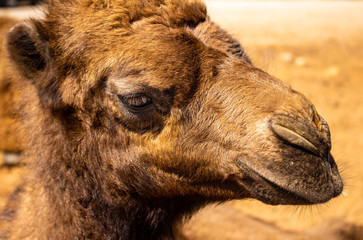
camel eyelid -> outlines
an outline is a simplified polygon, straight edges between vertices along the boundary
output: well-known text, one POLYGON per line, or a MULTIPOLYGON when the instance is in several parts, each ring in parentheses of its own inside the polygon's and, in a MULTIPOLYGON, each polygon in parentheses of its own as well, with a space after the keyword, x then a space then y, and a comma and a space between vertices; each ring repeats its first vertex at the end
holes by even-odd
POLYGON ((121 95, 117 95, 120 101, 130 110, 134 112, 138 112, 147 110, 151 107, 153 106, 153 100, 148 96, 144 94, 140 93, 136 94, 130 94, 125 96, 121 95))

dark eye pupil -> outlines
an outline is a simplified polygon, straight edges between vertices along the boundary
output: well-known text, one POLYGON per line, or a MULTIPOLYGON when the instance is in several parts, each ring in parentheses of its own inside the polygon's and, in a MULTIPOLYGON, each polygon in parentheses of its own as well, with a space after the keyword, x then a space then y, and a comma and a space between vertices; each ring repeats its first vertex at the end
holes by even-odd
POLYGON ((120 97, 121 101, 129 108, 133 110, 143 110, 151 106, 152 104, 152 100, 148 97, 144 95, 134 95, 136 96, 132 96, 120 97))

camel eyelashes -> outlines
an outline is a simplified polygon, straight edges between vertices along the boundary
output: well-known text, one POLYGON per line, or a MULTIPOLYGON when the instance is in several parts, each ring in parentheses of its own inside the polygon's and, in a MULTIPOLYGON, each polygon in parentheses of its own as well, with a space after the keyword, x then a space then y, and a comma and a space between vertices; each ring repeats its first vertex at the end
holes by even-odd
POLYGON ((118 96, 120 100, 129 110, 138 112, 147 110, 154 105, 152 99, 144 94, 131 94, 133 95, 122 96, 118 95, 118 96))

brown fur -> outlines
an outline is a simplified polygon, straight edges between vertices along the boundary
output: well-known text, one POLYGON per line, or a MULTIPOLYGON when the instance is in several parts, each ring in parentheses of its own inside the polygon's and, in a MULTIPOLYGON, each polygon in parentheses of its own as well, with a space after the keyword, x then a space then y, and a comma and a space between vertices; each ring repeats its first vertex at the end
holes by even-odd
POLYGON ((244 198, 255 198, 269 204, 309 204, 325 202, 341 193, 342 183, 330 151, 330 138, 327 126, 308 99, 285 84, 254 67, 239 43, 209 19, 204 5, 198 1, 168 0, 106 0, 49 0, 45 5, 46 17, 41 20, 30 20, 12 27, 7 36, 8 59, 14 66, 8 70, 13 82, 21 85, 23 119, 29 136, 25 162, 27 169, 23 184, 13 196, 2 217, 3 239, 156 239, 171 238, 179 221, 209 203, 244 198))

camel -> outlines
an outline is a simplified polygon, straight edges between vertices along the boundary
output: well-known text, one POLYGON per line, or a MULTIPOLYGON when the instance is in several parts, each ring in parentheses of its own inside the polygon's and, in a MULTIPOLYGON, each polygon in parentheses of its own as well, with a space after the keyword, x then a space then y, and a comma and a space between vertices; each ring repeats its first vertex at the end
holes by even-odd
POLYGON ((0 239, 173 239, 181 222, 206 205, 236 199, 254 198, 267 204, 307 205, 326 202, 342 193, 343 183, 331 152, 330 130, 327 123, 319 114, 309 99, 286 84, 254 66, 239 42, 211 20, 203 3, 197 0, 47 0, 44 4, 45 18, 23 21, 6 30, 5 54, 0 57, 7 63, 4 75, 14 84, 21 97, 19 108, 26 139, 23 161, 25 170, 23 182, 11 196, 0 220, 0 239))

